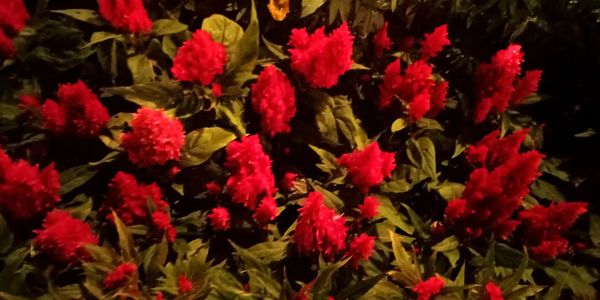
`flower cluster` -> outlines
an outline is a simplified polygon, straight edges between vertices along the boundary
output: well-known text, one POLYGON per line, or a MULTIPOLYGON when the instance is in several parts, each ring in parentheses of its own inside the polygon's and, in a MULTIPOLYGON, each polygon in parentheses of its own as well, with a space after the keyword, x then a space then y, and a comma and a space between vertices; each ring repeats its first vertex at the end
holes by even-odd
POLYGON ((121 134, 121 143, 127 152, 130 161, 140 167, 147 167, 155 165, 163 165, 169 161, 178 161, 181 153, 185 138, 182 124, 178 119, 167 116, 163 110, 158 110, 147 108, 140 108, 135 115, 130 124, 132 131, 121 134))
POLYGON ((8 37, 5 34, 1 29, 0 31, 0 58, 5 57, 9 58, 13 57, 16 53, 16 49, 14 45, 12 40, 8 37))
POLYGON ((268 196, 263 198, 256 210, 253 216, 256 221, 260 224, 266 224, 272 221, 276 218, 278 214, 277 205, 274 196, 268 196))
POLYGON ((305 200, 303 206, 299 209, 300 215, 295 231, 294 239, 297 249, 300 254, 321 253, 328 257, 333 256, 346 248, 346 239, 347 233, 345 225, 345 218, 337 214, 335 210, 326 206, 323 202, 323 195, 318 192, 311 192, 305 200))
POLYGON ((257 81, 252 86, 252 97, 251 97, 253 109, 261 115, 261 121, 262 131, 267 133, 272 137, 279 133, 286 133, 290 131, 289 121, 293 118, 296 112, 296 100, 294 87, 293 87, 285 74, 272 65, 267 65, 259 75, 257 81))
POLYGON ((102 104, 98 98, 84 82, 80 80, 73 84, 64 84, 60 85, 57 93, 58 102, 49 99, 45 101, 42 107, 42 114, 45 127, 52 132, 56 134, 61 134, 65 133, 77 136, 88 137, 97 136, 106 125, 110 119, 107 109, 102 104))
MULTIPOLYGON (((529 186, 539 175, 538 169, 543 155, 534 150, 523 153, 513 153, 502 162, 492 168, 481 167, 472 172, 464 190, 462 198, 450 201, 446 209, 446 220, 451 224, 455 224, 460 233, 471 238, 477 238, 486 232, 494 232, 497 238, 505 239, 511 234, 520 222, 511 218, 513 214, 519 207, 523 197, 529 193, 529 186)), ((500 147, 492 148, 500 153, 489 152, 483 159, 503 157, 501 152, 507 149, 500 147)), ((510 144, 501 142, 496 144, 510 144)), ((517 133, 518 137, 523 133, 517 133)))
POLYGON ((344 154, 338 159, 338 163, 343 167, 347 168, 354 186, 358 187, 362 193, 367 193, 371 187, 379 185, 385 178, 390 176, 392 171, 395 167, 395 154, 390 152, 382 152, 377 142, 373 142, 362 150, 356 150, 353 152, 348 154, 344 154))
POLYGON ((372 253, 374 248, 375 237, 370 236, 364 233, 362 233, 356 237, 352 240, 349 246, 349 255, 351 258, 351 262, 354 268, 358 267, 359 263, 364 260, 368 260, 372 253))
POLYGON ((212 210, 208 217, 214 230, 219 231, 224 231, 230 228, 230 216, 229 212, 226 208, 222 207, 217 207, 213 209, 212 210))
POLYGON ((438 27, 431 33, 425 34, 424 40, 421 42, 422 52, 422 59, 426 59, 435 57, 442 50, 444 46, 451 45, 448 37, 447 25, 445 24, 438 27))
POLYGON ((188 278, 184 275, 179 275, 177 278, 177 282, 180 295, 181 294, 185 294, 191 292, 193 289, 193 282, 188 278))
POLYGON ((42 252, 46 253, 57 262, 76 263, 89 258, 89 254, 85 247, 88 244, 98 244, 98 238, 91 230, 89 225, 83 221, 72 217, 67 211, 55 210, 48 213, 42 224, 42 229, 34 230, 37 235, 33 241, 34 246, 42 252))
POLYGON ((500 131, 496 130, 490 133, 483 138, 476 144, 468 147, 465 152, 467 160, 471 163, 481 165, 489 169, 492 169, 502 164, 514 156, 518 154, 519 150, 529 131, 528 129, 523 129, 513 133, 512 135, 499 139, 500 131))
POLYGON ((502 291, 497 285, 492 282, 489 282, 485 287, 485 296, 484 300, 503 300, 502 291))
POLYGON ((339 77, 351 68, 352 64, 353 46, 354 37, 350 31, 347 24, 344 23, 327 36, 323 26, 310 35, 305 28, 299 29, 293 29, 289 40, 291 59, 291 66, 293 70, 301 74, 312 87, 320 88, 318 87, 329 88, 337 84, 339 77))
POLYGON ((117 266, 113 271, 107 274, 103 281, 105 288, 109 289, 113 289, 118 287, 124 284, 130 278, 136 273, 137 269, 137 265, 134 263, 128 262, 130 263, 122 263, 117 266))
POLYGON ((526 72, 525 76, 521 79, 517 79, 520 73, 524 55, 521 51, 521 46, 516 44, 510 44, 507 49, 498 51, 492 59, 490 63, 482 63, 478 65, 476 70, 477 94, 477 105, 475 109, 475 123, 481 122, 485 119, 489 112, 494 111, 501 113, 505 111, 511 103, 516 104, 521 103, 524 97, 537 91, 538 83, 541 77, 542 72, 538 70, 526 72))
POLYGON ((413 289, 414 292, 417 293, 417 300, 428 300, 440 293, 445 284, 444 280, 436 276, 434 276, 424 281, 419 282, 413 289))
POLYGON ((226 49, 221 43, 214 41, 209 32, 200 29, 193 33, 192 38, 184 43, 178 50, 177 54, 173 61, 172 72, 176 79, 183 81, 188 81, 204 85, 208 85, 214 80, 215 76, 222 74, 227 60, 227 54, 226 49))
POLYGON ((362 217, 368 220, 372 220, 378 213, 378 208, 380 204, 377 198, 373 196, 368 196, 363 199, 363 204, 359 205, 359 207, 360 213, 362 217))
POLYGON ((60 180, 58 172, 54 168, 54 164, 51 164, 42 170, 37 166, 31 166, 25 160, 20 160, 13 162, 9 156, 0 148, 0 209, 8 214, 5 215, 17 220, 25 220, 42 214, 53 208, 56 203, 60 200, 59 194, 60 188, 60 180))
POLYGON ((159 210, 152 213, 152 224, 161 232, 165 233, 166 239, 170 242, 175 242, 177 232, 175 228, 171 223, 171 219, 170 215, 164 212, 159 210))
POLYGON ((385 51, 390 50, 392 46, 392 42, 389 37, 388 34, 388 24, 386 21, 381 29, 377 31, 373 37, 373 43, 375 47, 375 50, 376 56, 381 56, 385 51))
POLYGON ((562 232, 570 228, 575 222, 579 216, 587 212, 587 203, 583 202, 562 202, 545 207, 540 205, 535 206, 527 210, 521 211, 519 215, 523 230, 523 238, 525 243, 530 249, 532 256, 541 261, 553 259, 567 252, 569 244, 568 240, 561 236, 562 232))
POLYGON ((11 38, 18 34, 24 27, 26 22, 29 20, 30 16, 22 0, 4 0, 0 6, 0 58, 4 57, 9 58, 13 57, 16 53, 15 47, 11 38))
POLYGON ((98 0, 99 10, 101 16, 109 22, 116 29, 134 33, 149 33, 152 29, 152 23, 144 7, 142 0, 122 0, 118 1, 110 0, 98 0))

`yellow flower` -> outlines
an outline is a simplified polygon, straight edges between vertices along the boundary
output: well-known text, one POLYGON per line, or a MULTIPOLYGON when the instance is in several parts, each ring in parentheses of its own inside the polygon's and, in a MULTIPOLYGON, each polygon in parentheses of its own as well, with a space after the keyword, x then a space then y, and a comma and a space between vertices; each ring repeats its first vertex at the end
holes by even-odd
POLYGON ((289 12, 289 0, 270 0, 268 6, 268 8, 274 20, 279 21, 283 21, 289 12))

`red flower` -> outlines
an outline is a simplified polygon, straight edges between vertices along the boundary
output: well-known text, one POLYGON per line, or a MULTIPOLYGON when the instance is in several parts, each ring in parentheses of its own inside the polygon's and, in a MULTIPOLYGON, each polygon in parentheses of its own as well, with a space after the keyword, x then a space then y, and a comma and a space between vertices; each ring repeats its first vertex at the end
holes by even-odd
POLYGON ((448 90, 449 85, 447 81, 443 81, 441 82, 437 82, 431 91, 430 104, 429 116, 434 117, 441 111, 445 109, 446 105, 446 98, 448 90))
POLYGON ((421 43, 422 49, 422 59, 426 59, 435 57, 442 50, 444 46, 450 45, 450 40, 449 42, 448 37, 447 25, 445 24, 436 28, 432 33, 426 34, 424 39, 421 43))
POLYGON ((205 186, 209 194, 215 196, 221 194, 222 190, 221 186, 215 182, 214 181, 212 182, 206 183, 205 186))
POLYGON ((261 115, 261 121, 262 131, 267 133, 272 137, 279 133, 286 133, 290 132, 290 127, 288 124, 294 116, 296 112, 296 104, 295 91, 293 87, 285 74, 272 65, 267 65, 259 75, 256 83, 252 84, 252 105, 254 110, 261 115))
POLYGON ((338 160, 339 164, 347 168, 353 184, 360 189, 361 193, 367 193, 370 187, 379 185, 385 177, 389 177, 392 171, 395 167, 395 153, 381 151, 377 142, 373 142, 362 150, 355 150, 354 152, 347 154, 343 154, 338 160))
POLYGON ((362 217, 368 220, 370 220, 377 216, 378 212, 378 208, 380 204, 377 198, 373 196, 364 197, 363 204, 359 205, 360 212, 362 217))
POLYGON ((211 213, 208 216, 212 226, 215 231, 224 231, 229 229, 230 225, 230 215, 227 209, 219 206, 219 207, 214 208, 211 213))
POLYGON ((378 104, 380 108, 385 108, 389 106, 400 87, 402 83, 401 67, 401 63, 400 59, 396 59, 386 67, 383 81, 379 87, 380 95, 378 104))
POLYGON ((331 34, 327 36, 324 31, 324 27, 319 28, 312 34, 308 34, 306 28, 298 29, 293 29, 290 38, 289 44, 292 48, 289 51, 291 55, 291 66, 293 70, 303 75, 310 86, 317 88, 321 87, 325 88, 329 88, 337 84, 338 78, 351 68, 352 64, 353 43, 354 37, 350 31, 345 21, 340 27, 334 30, 331 34))
POLYGON ((111 0, 98 0, 100 14, 105 19, 116 29, 122 30, 133 33, 149 33, 152 29, 152 23, 144 7, 142 0, 121 0, 117 1, 111 0))
POLYGON ((512 99, 512 103, 517 104, 521 104, 525 97, 529 96, 531 94, 535 93, 538 89, 539 81, 541 80, 542 72, 541 70, 534 70, 525 72, 525 76, 522 78, 517 80, 515 84, 515 91, 512 99))
POLYGON ((209 85, 217 75, 222 74, 227 60, 226 48, 221 43, 214 41, 208 32, 199 29, 193 33, 192 38, 184 43, 179 49, 176 56, 173 61, 172 72, 176 79, 183 81, 187 81, 205 85, 209 85))
POLYGON ((226 147, 227 159, 224 165, 230 170, 231 175, 227 182, 227 189, 231 196, 234 203, 242 204, 246 207, 253 210, 256 208, 257 201, 263 197, 272 196, 275 192, 275 185, 271 167, 272 162, 268 155, 264 153, 257 134, 250 136, 242 137, 241 142, 232 142, 226 147))
POLYGON ((129 262, 131 263, 122 263, 118 265, 115 269, 104 278, 104 286, 108 289, 113 289, 118 287, 124 284, 128 278, 132 277, 136 273, 137 269, 137 264, 129 262))
POLYGON ((185 294, 191 292, 193 289, 193 282, 188 279, 185 275, 179 275, 177 279, 178 281, 178 285, 179 293, 181 294, 185 294))
POLYGON ((163 165, 168 161, 175 160, 179 160, 185 137, 182 124, 178 119, 169 117, 165 113, 162 109, 158 110, 147 108, 140 108, 130 123, 132 130, 121 135, 121 141, 122 145, 128 153, 129 160, 140 167, 146 167, 154 165, 163 165))
POLYGON ((304 253, 308 254, 317 252, 322 253, 327 257, 331 257, 345 249, 346 230, 344 217, 336 214, 335 210, 324 205, 323 200, 323 196, 318 192, 311 192, 306 199, 303 205, 299 210, 300 214, 296 228, 294 238, 299 253, 304 253))
POLYGON ((56 134, 68 133, 78 136, 90 137, 97 136, 106 125, 110 119, 108 112, 96 96, 85 83, 80 80, 73 84, 61 84, 57 93, 58 103, 51 100, 47 100, 42 107, 42 111, 45 127, 56 134))
POLYGON ((4 34, 4 33, 0 28, 0 58, 11 58, 15 56, 16 54, 16 49, 12 40, 4 34))
POLYGON ((422 118, 430 109, 430 101, 431 95, 427 92, 418 94, 416 97, 415 96, 409 106, 409 115, 411 119, 418 120, 422 118))
POLYGON ((155 300, 165 300, 164 295, 163 296, 162 292, 158 292, 156 295, 156 296, 155 300))
POLYGON ((375 46, 375 52, 378 57, 382 55, 385 51, 390 50, 392 46, 392 42, 389 37, 388 34, 388 24, 389 23, 385 22, 382 28, 376 32, 373 38, 373 42, 375 46))
POLYGON ((35 109, 40 108, 40 104, 36 96, 23 94, 25 95, 23 95, 19 96, 19 102, 21 106, 30 109, 35 109))
POLYGON ((579 216, 587 212, 587 203, 583 202, 563 202, 546 207, 538 205, 519 213, 519 218, 522 224, 523 230, 523 237, 526 245, 530 247, 532 256, 541 261, 551 260, 567 252, 568 248, 569 242, 561 236, 562 232, 570 228, 575 222, 579 216))
POLYGON ((165 233, 166 237, 169 242, 175 242, 177 232, 175 228, 171 223, 171 219, 169 215, 162 211, 155 211, 152 215, 152 221, 155 226, 161 231, 165 233))
POLYGON ((12 162, 9 156, 0 148, 0 207, 7 215, 17 220, 25 220, 42 214, 53 208, 56 203, 60 200, 59 194, 60 188, 60 180, 58 172, 54 169, 54 164, 51 164, 42 170, 37 166, 32 166, 23 160, 12 162))
POLYGON ((502 294, 502 290, 495 284, 492 282, 488 282, 485 287, 485 291, 486 291, 484 300, 503 300, 502 294))
POLYGON ((212 92, 213 96, 218 97, 222 96, 223 94, 223 92, 222 85, 218 83, 213 83, 212 88, 212 92))
MULTIPOLYGON (((157 210, 162 211, 168 209, 169 204, 163 200, 163 196, 159 188, 155 183, 148 185, 142 185, 138 183, 134 176, 119 171, 109 184, 108 194, 101 208, 105 212, 114 210, 122 221, 127 225, 138 224, 148 224, 152 221, 148 209, 148 200, 153 202, 157 210)), ((112 215, 108 213, 108 218, 111 219, 112 215)))
POLYGON ((367 260, 369 259, 373 251, 374 247, 374 243, 375 237, 370 236, 364 233, 363 233, 358 236, 354 238, 350 244, 349 250, 349 254, 352 258, 352 264, 354 268, 357 268, 360 261, 367 260))
POLYGON ((434 276, 435 277, 431 277, 425 281, 422 281, 415 286, 412 290, 418 295, 418 300, 428 300, 432 297, 438 295, 441 291, 445 284, 443 280, 439 278, 434 276))
POLYGON ((282 181, 281 182, 281 186, 284 190, 291 191, 294 187, 294 181, 296 181, 298 174, 296 173, 290 172, 286 172, 283 177, 282 181))
POLYGON ((3 0, 0 6, 0 32, 4 30, 5 33, 10 36, 15 35, 21 31, 25 26, 30 17, 26 7, 22 0, 3 0))
POLYGON ((42 252, 49 254, 55 260, 59 262, 64 262, 77 263, 81 260, 89 259, 89 254, 85 248, 86 244, 98 244, 98 238, 91 230, 89 224, 72 217, 67 211, 55 210, 48 213, 42 224, 42 229, 34 230, 37 235, 33 241, 34 246, 42 252))
POLYGON ((475 145, 469 146, 466 150, 466 157, 468 161, 474 164, 479 164, 489 169, 491 169, 502 164, 511 158, 518 154, 519 149, 528 134, 528 129, 523 129, 515 132, 510 136, 498 139, 500 132, 496 130, 487 135, 475 145))
POLYGON ((260 224, 264 225, 271 221, 275 219, 279 213, 277 209, 277 205, 275 200, 272 196, 268 196, 263 198, 256 210, 253 216, 256 221, 260 224))

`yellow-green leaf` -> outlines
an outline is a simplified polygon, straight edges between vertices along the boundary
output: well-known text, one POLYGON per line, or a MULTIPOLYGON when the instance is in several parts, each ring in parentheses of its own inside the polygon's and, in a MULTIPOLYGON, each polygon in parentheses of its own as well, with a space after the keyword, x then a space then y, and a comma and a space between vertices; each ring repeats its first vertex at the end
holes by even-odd
POLYGON ((226 146, 232 141, 236 139, 236 135, 231 132, 219 127, 208 127, 195 130, 191 132, 186 136, 185 143, 181 159, 181 164, 184 168, 201 164, 209 160, 213 153, 226 146))
POLYGON ((176 20, 168 19, 160 19, 153 22, 152 35, 159 36, 173 34, 181 32, 187 29, 189 27, 185 24, 180 23, 176 20))

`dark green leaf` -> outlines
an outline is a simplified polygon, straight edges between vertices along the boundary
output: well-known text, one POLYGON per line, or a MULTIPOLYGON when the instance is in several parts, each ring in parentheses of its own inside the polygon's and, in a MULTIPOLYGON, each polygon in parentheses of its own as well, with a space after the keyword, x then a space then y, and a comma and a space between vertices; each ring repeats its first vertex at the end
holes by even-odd
POLYGON ((320 270, 315 280, 314 284, 312 288, 312 300, 326 300, 331 290, 333 276, 336 271, 347 263, 351 258, 347 258, 336 263, 327 265, 326 267, 320 270))
POLYGON ((173 34, 181 32, 187 29, 189 27, 186 25, 181 23, 176 20, 168 19, 160 19, 155 21, 154 20, 152 31, 153 35, 158 36, 173 34))
POLYGON ((314 13, 314 12, 326 2, 326 0, 302 0, 302 5, 301 18, 303 18, 314 13))
POLYGON ((63 10, 53 10, 50 12, 66 15, 74 19, 87 23, 99 26, 105 25, 105 23, 98 13, 96 11, 88 9, 67 9, 63 10))
POLYGON ((387 276, 384 274, 380 274, 375 276, 362 280, 351 286, 347 287, 338 293, 335 298, 340 299, 356 299, 368 292, 372 288, 382 279, 387 276))
POLYGON ((14 237, 12 232, 2 214, 0 214, 0 254, 3 254, 11 248, 13 243, 13 239, 14 237))
POLYGON ((60 173, 61 185, 61 189, 60 193, 63 195, 86 183, 96 175, 98 171, 94 169, 88 165, 80 165, 67 170, 60 173))
POLYGON ((236 139, 236 135, 219 127, 208 127, 195 130, 189 133, 186 138, 181 161, 182 166, 187 167, 199 165, 209 160, 213 153, 226 146, 232 141, 236 139))

